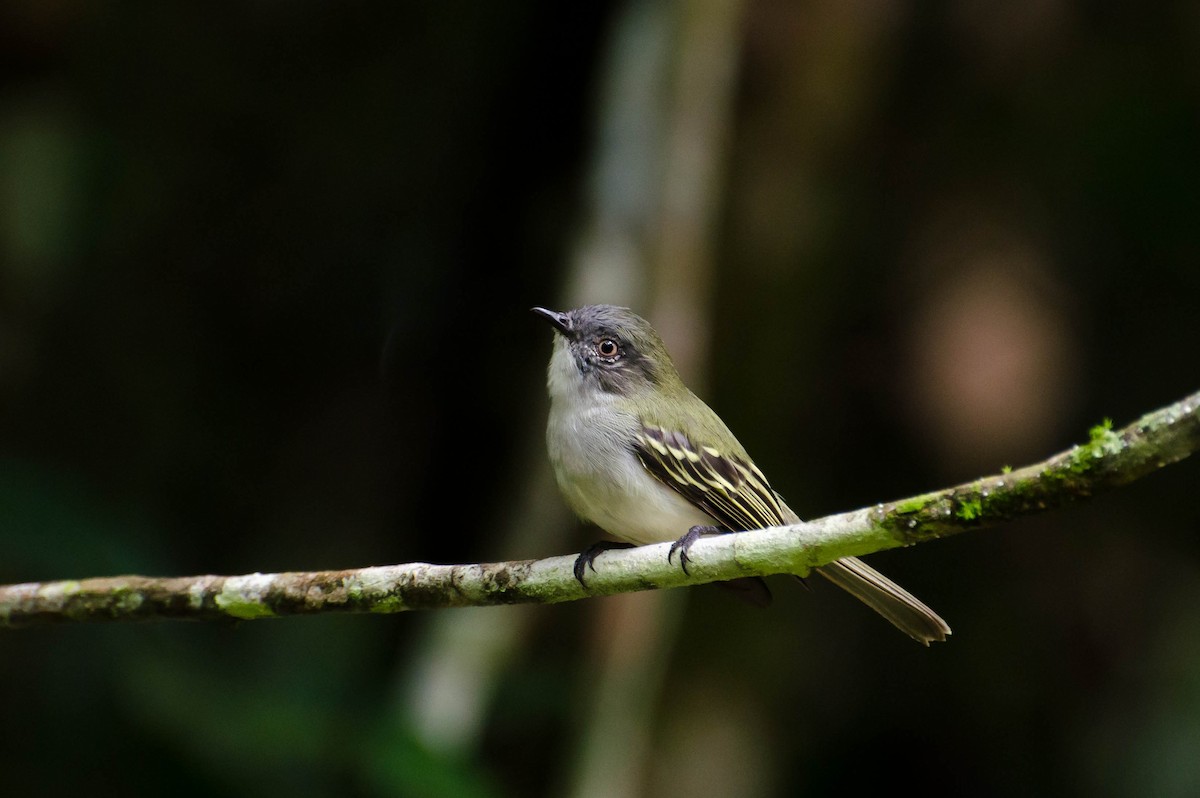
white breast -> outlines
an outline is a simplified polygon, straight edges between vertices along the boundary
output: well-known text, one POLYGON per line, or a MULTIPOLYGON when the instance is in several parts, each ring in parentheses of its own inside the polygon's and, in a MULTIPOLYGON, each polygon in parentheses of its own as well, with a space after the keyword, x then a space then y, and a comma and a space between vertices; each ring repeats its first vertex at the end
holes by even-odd
POLYGON ((677 540, 694 525, 713 525, 714 520, 645 470, 631 448, 634 435, 641 425, 640 419, 629 413, 615 397, 594 391, 580 391, 582 381, 559 368, 575 369, 568 352, 557 347, 550 368, 550 390, 552 403, 547 433, 548 450, 562 494, 569 505, 580 517, 599 526, 614 537, 638 544, 677 540))

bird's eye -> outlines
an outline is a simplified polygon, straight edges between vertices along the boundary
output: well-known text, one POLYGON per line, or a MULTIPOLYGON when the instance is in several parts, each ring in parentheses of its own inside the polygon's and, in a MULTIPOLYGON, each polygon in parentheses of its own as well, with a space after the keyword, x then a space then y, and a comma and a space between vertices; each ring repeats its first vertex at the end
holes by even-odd
POLYGON ((597 343, 596 350, 601 357, 607 359, 614 359, 619 355, 620 349, 615 340, 606 338, 601 340, 597 343))

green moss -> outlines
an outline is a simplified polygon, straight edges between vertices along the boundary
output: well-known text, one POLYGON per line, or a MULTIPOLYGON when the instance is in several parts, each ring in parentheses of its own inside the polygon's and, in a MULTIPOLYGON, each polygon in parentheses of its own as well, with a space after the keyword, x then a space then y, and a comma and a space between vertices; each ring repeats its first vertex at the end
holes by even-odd
POLYGON ((911 514, 918 513, 926 507, 930 498, 928 495, 916 497, 902 501, 896 505, 895 510, 897 514, 911 514))
POLYGON ((1112 430, 1112 420, 1106 418, 1102 424, 1092 428, 1090 432, 1090 444, 1096 451, 1098 456, 1102 454, 1110 455, 1119 453, 1123 447, 1124 443, 1120 435, 1112 430))
POLYGON ((215 603, 222 611, 231 616, 247 620, 265 617, 270 617, 276 615, 272 609, 261 602, 250 599, 239 592, 227 589, 218 594, 215 598, 215 603))
POLYGON ((394 596, 386 596, 379 599, 373 603, 370 610, 372 613, 387 614, 402 612, 408 609, 407 605, 400 597, 394 596))
POLYGON ((963 520, 968 521, 974 520, 981 517, 983 513, 982 501, 978 499, 969 499, 961 502, 956 512, 956 516, 963 520))
POLYGON ((1112 431, 1112 419, 1105 418, 1102 422, 1089 430, 1089 442, 1075 449, 1067 464, 1067 468, 1071 474, 1080 475, 1088 473, 1095 467, 1096 461, 1108 456, 1118 454, 1124 446, 1123 442, 1119 434, 1112 431))
POLYGON ((133 613, 142 605, 144 598, 141 592, 123 586, 115 588, 112 592, 112 604, 114 615, 121 615, 133 613))
POLYGON ((1105 418, 1101 423, 1091 428, 1090 433, 1090 440, 1094 443, 1103 441, 1107 435, 1111 432, 1113 425, 1111 418, 1105 418))
POLYGON ((1001 469, 1001 474, 1008 474, 1012 473, 1013 469, 1011 465, 1004 465, 1001 469))

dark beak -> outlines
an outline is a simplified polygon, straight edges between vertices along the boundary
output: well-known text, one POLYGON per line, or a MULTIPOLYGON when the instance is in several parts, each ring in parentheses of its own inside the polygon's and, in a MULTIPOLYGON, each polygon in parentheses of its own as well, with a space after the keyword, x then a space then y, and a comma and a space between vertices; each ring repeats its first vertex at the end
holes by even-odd
POLYGON ((570 336, 571 332, 570 318, 566 313, 553 311, 542 307, 535 307, 530 310, 544 319, 554 326, 557 331, 565 336, 570 336))

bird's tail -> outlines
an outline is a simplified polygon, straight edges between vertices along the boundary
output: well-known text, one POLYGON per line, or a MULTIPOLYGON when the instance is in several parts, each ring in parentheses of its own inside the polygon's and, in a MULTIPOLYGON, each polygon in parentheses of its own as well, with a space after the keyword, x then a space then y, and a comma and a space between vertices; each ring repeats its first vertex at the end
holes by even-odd
POLYGON ((866 604, 916 641, 926 645, 933 641, 943 641, 952 630, 934 611, 901 587, 856 557, 847 557, 816 569, 823 576, 866 604))

